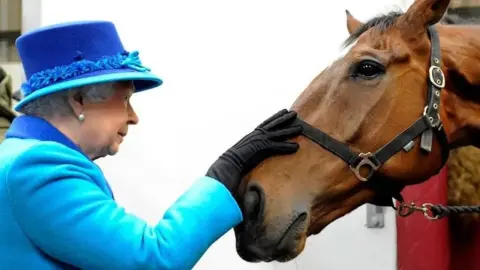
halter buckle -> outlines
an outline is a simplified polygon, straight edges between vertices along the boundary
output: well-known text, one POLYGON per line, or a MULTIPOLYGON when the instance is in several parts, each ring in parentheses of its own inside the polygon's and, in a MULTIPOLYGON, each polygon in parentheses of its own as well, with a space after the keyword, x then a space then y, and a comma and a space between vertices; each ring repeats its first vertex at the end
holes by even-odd
POLYGON ((349 166, 352 171, 359 180, 364 182, 368 181, 373 174, 378 170, 379 166, 375 165, 371 160, 371 157, 373 157, 373 154, 369 152, 365 153, 360 153, 358 156, 363 159, 354 167, 351 165, 349 166), (361 167, 365 166, 366 164, 370 169, 369 173, 367 177, 363 177, 360 173, 360 171, 361 167))
POLYGON ((430 66, 429 71, 429 76, 430 82, 434 85, 439 88, 444 88, 445 86, 445 77, 443 72, 440 67, 436 66, 430 66))

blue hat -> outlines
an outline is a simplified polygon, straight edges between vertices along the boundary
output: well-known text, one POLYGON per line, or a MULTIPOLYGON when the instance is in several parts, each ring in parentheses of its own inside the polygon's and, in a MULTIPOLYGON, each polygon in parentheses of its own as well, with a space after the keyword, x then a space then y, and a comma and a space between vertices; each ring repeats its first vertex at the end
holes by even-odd
POLYGON ((137 51, 129 52, 125 50, 113 23, 106 21, 83 21, 78 22, 58 24, 41 28, 23 35, 17 39, 16 44, 24 69, 27 81, 21 85, 24 97, 15 107, 18 112, 25 104, 37 98, 56 92, 89 84, 100 83, 122 80, 133 80, 137 92, 160 86, 164 82, 159 78, 151 73, 149 68, 142 66, 137 51))

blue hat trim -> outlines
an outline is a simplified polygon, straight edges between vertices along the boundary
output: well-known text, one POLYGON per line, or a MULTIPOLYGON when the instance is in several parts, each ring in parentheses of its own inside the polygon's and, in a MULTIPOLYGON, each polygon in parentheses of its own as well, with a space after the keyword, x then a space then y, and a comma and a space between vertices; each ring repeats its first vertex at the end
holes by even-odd
POLYGON ((26 97, 36 90, 46 87, 60 80, 66 80, 83 74, 102 70, 119 69, 130 68, 141 72, 150 71, 150 69, 143 66, 138 56, 138 51, 131 52, 133 53, 125 52, 119 53, 113 56, 106 56, 97 61, 84 60, 81 52, 78 52, 77 61, 68 65, 58 66, 48 70, 44 70, 36 73, 31 76, 28 81, 22 84, 22 88, 26 97))
POLYGON ((32 74, 26 82, 22 84, 22 90, 25 97, 14 107, 17 111, 27 103, 41 96, 56 92, 70 88, 96 83, 109 82, 119 80, 133 80, 136 87, 137 92, 160 86, 163 82, 160 78, 150 73, 150 69, 142 65, 138 55, 138 51, 128 52, 127 51, 111 56, 105 56, 98 60, 94 61, 83 59, 82 52, 77 52, 76 61, 68 65, 59 66, 32 74))

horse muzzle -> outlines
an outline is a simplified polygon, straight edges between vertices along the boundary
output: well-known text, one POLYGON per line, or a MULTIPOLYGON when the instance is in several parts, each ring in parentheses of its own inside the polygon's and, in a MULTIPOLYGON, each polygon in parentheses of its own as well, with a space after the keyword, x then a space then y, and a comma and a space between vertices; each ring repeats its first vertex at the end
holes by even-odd
POLYGON ((252 227, 242 224, 235 228, 237 254, 243 259, 248 262, 269 262, 274 261, 285 262, 291 260, 299 255, 303 249, 305 244, 306 238, 305 232, 308 226, 307 213, 297 213, 290 223, 276 224, 267 225, 272 229, 265 230, 265 225, 252 227))

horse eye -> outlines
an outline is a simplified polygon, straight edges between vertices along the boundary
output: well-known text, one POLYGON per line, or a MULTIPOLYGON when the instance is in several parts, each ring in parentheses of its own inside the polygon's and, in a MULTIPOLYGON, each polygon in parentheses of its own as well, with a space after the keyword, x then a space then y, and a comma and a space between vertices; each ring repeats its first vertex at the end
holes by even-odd
POLYGON ((384 73, 384 69, 382 65, 376 62, 369 60, 364 60, 356 65, 353 71, 351 76, 355 78, 359 77, 365 79, 371 80, 384 73))

